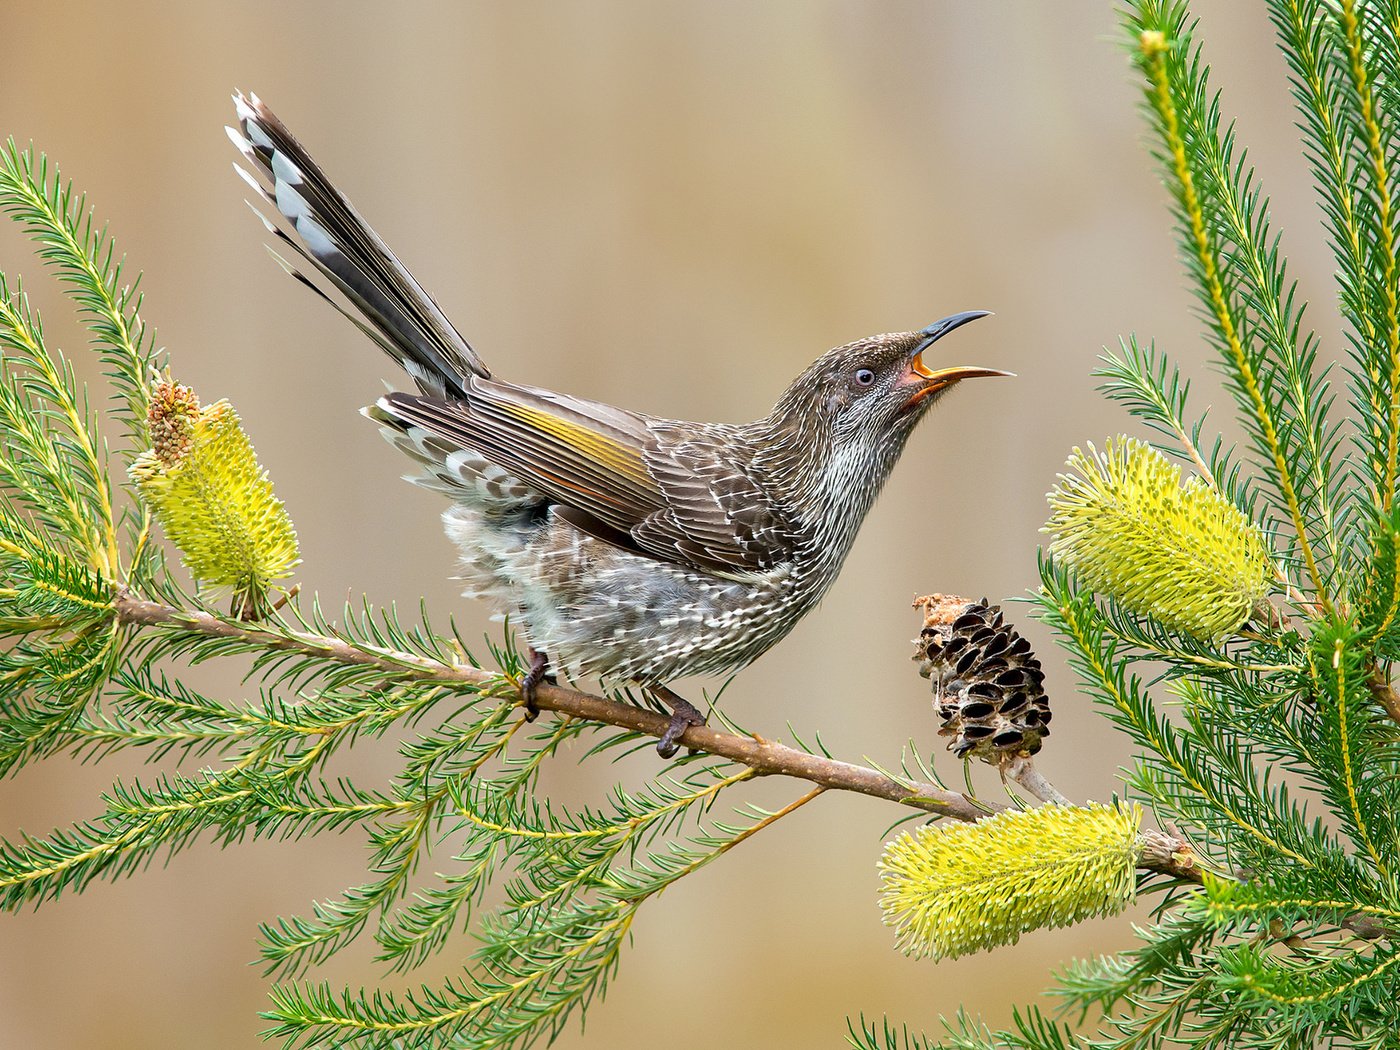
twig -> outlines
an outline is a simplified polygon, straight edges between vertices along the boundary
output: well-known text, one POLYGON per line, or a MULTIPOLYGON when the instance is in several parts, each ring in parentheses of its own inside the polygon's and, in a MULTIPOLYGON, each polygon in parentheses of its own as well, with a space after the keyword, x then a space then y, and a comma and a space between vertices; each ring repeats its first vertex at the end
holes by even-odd
POLYGON ((1389 926, 1374 916, 1362 913, 1358 913, 1349 916, 1341 921, 1340 926, 1348 930, 1361 939, 1368 940, 1388 939, 1394 941, 1400 938, 1400 930, 1393 926, 1389 926))
POLYGON ((1144 829, 1139 835, 1140 851, 1138 868, 1197 883, 1203 883, 1204 878, 1202 868, 1196 863, 1194 853, 1185 839, 1178 834, 1165 832, 1154 829, 1144 829))
POLYGON ((276 612, 283 608, 289 601, 293 599, 300 593, 301 587, 301 582, 295 584, 271 605, 271 611, 276 612))
POLYGON ((1074 804, 1054 787, 1036 767, 1032 758, 1028 756, 1018 756, 1007 761, 1002 768, 1003 776, 1015 782, 1042 802, 1066 806, 1074 804))
MULTIPOLYGON (((931 784, 897 779, 878 770, 816 755, 771 741, 723 732, 704 725, 689 728, 679 740, 683 746, 744 764, 760 774, 792 776, 825 788, 856 792, 958 820, 974 821, 1006 808, 931 784)), ((351 665, 379 668, 390 674, 481 689, 501 686, 500 674, 467 665, 449 665, 410 653, 354 645, 340 638, 223 620, 204 612, 188 611, 122 594, 114 604, 120 623, 136 626, 191 631, 211 637, 240 640, 263 649, 307 653, 351 665)), ((553 685, 541 684, 534 695, 537 708, 632 730, 660 738, 670 722, 668 716, 633 705, 553 685)), ((1144 859, 1141 868, 1200 882, 1199 871, 1188 855, 1176 852, 1144 859)))
POLYGON ((1380 704, 1392 721, 1400 725, 1400 696, 1381 667, 1377 665, 1372 667, 1367 679, 1367 684, 1376 700, 1380 704))

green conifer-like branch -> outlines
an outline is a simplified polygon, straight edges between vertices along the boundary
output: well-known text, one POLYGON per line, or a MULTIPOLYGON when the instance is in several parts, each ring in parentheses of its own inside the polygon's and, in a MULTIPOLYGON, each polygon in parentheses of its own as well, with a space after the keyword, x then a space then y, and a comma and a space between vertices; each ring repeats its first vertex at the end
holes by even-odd
MULTIPOLYGON (((1249 327, 1222 274, 1222 252, 1215 240, 1221 230, 1231 231, 1231 246, 1252 246, 1267 235, 1267 227, 1254 227, 1242 214, 1254 204, 1231 191, 1235 185, 1228 140, 1221 142, 1216 127, 1217 109, 1206 97, 1205 76, 1192 52, 1182 7, 1171 9, 1159 4, 1142 5, 1139 52, 1149 82, 1148 100, 1156 115, 1165 158, 1180 205, 1191 270, 1200 283, 1201 293, 1216 329, 1249 426, 1291 522, 1314 594, 1324 607, 1330 606, 1295 480, 1296 450, 1293 459, 1286 453, 1275 369, 1282 363, 1265 360, 1259 347, 1247 342, 1249 327), (1188 152, 1186 134, 1190 131, 1194 149, 1188 152)), ((1292 343, 1279 343, 1271 348, 1287 356, 1290 371, 1301 377, 1306 370, 1292 362, 1292 343)), ((1325 428, 1324 405, 1315 405, 1318 426, 1325 428)), ((1266 282, 1256 263, 1257 284, 1266 282)))
POLYGON ((354 831, 368 846, 367 877, 337 895, 262 925, 260 952, 274 985, 268 1032, 288 1047, 521 1047, 552 1036, 606 992, 642 904, 833 789, 868 794, 934 824, 897 837, 886 849, 886 916, 911 954, 954 955, 1013 942, 1027 930, 1115 912, 1136 895, 1158 895, 1135 949, 1067 967, 1057 985, 1075 1023, 1026 1006, 1002 1032, 960 1013, 939 1041, 887 1023, 851 1023, 849 1044, 869 1050, 1002 1047, 1383 1046, 1400 1024, 1400 705, 1389 668, 1400 649, 1400 513, 1395 488, 1400 429, 1394 118, 1400 103, 1400 7, 1380 0, 1269 0, 1338 266, 1350 391, 1344 420, 1330 391, 1323 340, 1303 329, 1304 309, 1267 218, 1268 202, 1222 109, 1184 3, 1128 0, 1125 23, 1178 221, 1182 253, 1250 441, 1238 456, 1189 411, 1190 383, 1162 351, 1129 337, 1102 360, 1103 389, 1160 441, 1153 448, 1127 437, 1076 462, 1052 498, 1052 546, 1035 600, 1091 698, 1137 750, 1120 801, 1072 806, 1032 764, 1049 712, 1038 661, 994 607, 959 605, 937 639, 936 710, 970 743, 1037 716, 1033 746, 969 747, 1025 794, 1008 806, 947 788, 917 753, 895 770, 839 761, 820 744, 772 742, 717 718, 681 738, 693 754, 591 804, 543 794, 540 773, 566 746, 584 762, 620 756, 665 731, 669 717, 632 697, 541 685, 535 723, 520 718, 521 661, 508 641, 476 656, 454 628, 361 603, 332 615, 294 587, 274 602, 297 559, 294 532, 231 408, 156 377, 156 354, 107 233, 43 158, 10 145, 0 159, 0 207, 19 220, 73 297, 111 381, 125 443, 109 456, 99 417, 14 280, 0 286, 0 775, 57 751, 95 758, 122 751, 199 761, 196 772, 163 772, 113 786, 98 816, 44 836, 0 841, 0 907, 15 909, 132 873, 189 845, 354 831), (391 972, 414 972, 470 930, 479 947, 455 978, 405 994, 329 986, 313 970, 365 937, 391 972), (375 785, 330 778, 332 756, 393 734, 396 772, 375 785), (191 662, 241 660, 252 697, 235 701, 197 691, 181 674, 191 662), (162 535, 200 582, 236 594, 232 611, 184 590, 165 566, 162 535), (786 805, 767 811, 745 801, 746 784, 773 774, 805 782, 786 805), (114 460, 136 484, 119 500, 109 475, 114 460), (457 851, 426 870, 429 852, 449 838, 457 851), (504 887, 504 904, 484 906, 490 887, 504 887))
MULTIPOLYGON (((856 1047, 1140 1047, 1389 1046, 1400 1023, 1400 930, 1395 874, 1400 858, 1400 703, 1390 682, 1400 586, 1395 454, 1400 388, 1394 353, 1397 221, 1392 190, 1400 66, 1400 7, 1361 0, 1269 0, 1338 266, 1351 386, 1350 420, 1337 419, 1320 338, 1302 334, 1302 306, 1266 217, 1267 201, 1208 82, 1209 72, 1185 3, 1127 0, 1124 34, 1143 83, 1186 262, 1247 429, 1256 461, 1243 463, 1188 414, 1189 383, 1163 353, 1129 338, 1103 358, 1104 392, 1146 425, 1198 478, 1178 488, 1175 471, 1132 442, 1076 459, 1051 500, 1052 542, 1037 600, 1044 620, 1056 630, 1086 690, 1137 748, 1126 791, 1188 840, 1205 873, 1200 888, 1170 887, 1139 947, 1114 957, 1076 963, 1060 974, 1056 991, 1082 1013, 1076 1025, 1053 1021, 1031 1006, 1000 1031, 959 1014, 939 1040, 863 1025, 849 1040, 856 1047), (1254 544, 1266 536, 1284 557, 1271 581, 1254 544), (1284 616, 1259 601, 1266 590, 1292 604, 1298 615, 1284 616), (1345 462, 1348 442, 1363 452, 1360 469, 1345 462)), ((916 887, 900 898, 921 903, 916 887)))
POLYGON ((1344 312, 1354 331, 1349 335, 1355 410, 1368 435, 1367 478, 1378 497, 1385 486, 1386 466, 1377 454, 1389 443, 1386 434, 1388 396, 1383 369, 1374 352, 1385 344, 1379 333, 1385 322, 1375 314, 1376 299, 1385 300, 1387 293, 1378 287, 1371 253, 1379 230, 1378 215, 1366 195, 1364 180, 1353 179, 1361 145, 1352 115, 1342 105, 1351 62, 1342 62, 1339 50, 1328 45, 1327 38, 1333 31, 1318 0, 1297 0, 1271 6, 1282 49, 1293 74, 1294 95, 1309 134, 1306 151, 1317 182, 1338 269, 1338 284, 1344 312))
POLYGON ((121 404, 115 413, 133 437, 143 438, 149 400, 148 378, 159 362, 153 334, 140 318, 139 277, 129 285, 123 284, 124 263, 105 227, 96 225, 85 195, 75 196, 71 182, 65 182, 56 169, 51 169, 47 157, 19 147, 11 138, 0 154, 0 208, 17 220, 39 247, 39 257, 51 267, 68 288, 88 326, 121 404))
POLYGON ((8 488, 34 512, 51 516, 45 522, 59 534, 74 538, 84 559, 110 578, 116 570, 116 538, 111 496, 105 483, 105 463, 87 405, 81 405, 70 365, 58 354, 50 356, 40 327, 20 287, 12 293, 0 275, 0 343, 4 348, 4 387, 0 394, 0 418, 5 428, 7 453, 0 465, 8 488), (52 429, 33 426, 35 411, 52 412, 52 429), (57 492, 44 491, 55 480, 58 484, 57 492), (55 429, 62 440, 49 440, 55 429))
MULTIPOLYGON (((313 596, 271 602, 267 590, 296 564, 296 537, 230 405, 202 405, 193 392, 155 374, 131 291, 121 288, 110 241, 42 159, 10 149, 0 201, 41 243, 41 254, 74 289, 119 394, 127 430, 132 509, 116 515, 107 446, 66 360, 44 345, 41 325, 20 294, 0 285, 0 439, 11 454, 0 459, 0 632, 0 771, 58 752, 98 757, 124 750, 202 760, 197 773, 164 773, 114 785, 97 817, 51 833, 0 842, 0 909, 45 903, 98 881, 122 878, 192 844, 357 831, 370 849, 368 879, 300 916, 283 916, 262 925, 261 958, 279 980, 267 1018, 287 1046, 519 1046, 554 1031, 606 990, 640 905, 829 790, 849 790, 900 803, 910 811, 972 822, 1004 808, 944 787, 920 760, 897 773, 841 762, 820 746, 787 746, 722 724, 691 729, 682 740, 697 754, 592 808, 559 805, 537 795, 540 771, 569 742, 587 737, 586 757, 619 752, 666 729, 668 716, 627 701, 544 684, 536 706, 559 716, 528 725, 518 715, 520 660, 508 646, 479 661, 455 631, 405 623, 396 610, 350 607, 333 623, 313 596), (362 937, 374 939, 391 970, 414 971, 471 927, 483 944, 460 978, 398 997, 302 980, 308 972, 362 937), (327 764, 337 750, 409 725, 396 777, 374 787, 328 777, 327 764), (251 662, 252 700, 233 702, 197 691, 179 677, 187 664, 232 658, 251 662), (739 803, 732 819, 714 816, 714 805, 760 774, 806 780, 805 792, 772 812, 739 803), (198 581, 235 592, 233 609, 222 613, 172 579, 151 537, 153 524, 165 534, 198 581), (442 876, 425 880, 422 859, 451 831, 464 843, 442 876), (487 887, 504 884, 508 903, 489 912, 480 906, 487 887)), ((1201 876, 1184 845, 1140 853, 1133 864, 1147 872, 1198 881, 1201 876)), ((1047 784, 1020 767, 1007 775, 1043 794, 1047 784)))
POLYGON ((1397 288, 1396 236, 1388 148, 1383 141, 1379 116, 1364 52, 1365 48, 1354 0, 1340 0, 1337 17, 1345 43, 1347 66, 1360 124, 1365 133, 1365 150, 1372 177, 1369 181, 1375 206, 1375 246, 1379 264, 1378 283, 1384 311, 1382 350, 1386 364, 1384 390, 1387 409, 1378 510, 1383 513, 1390 509, 1394 501, 1397 464, 1397 440, 1400 436, 1400 368, 1400 292, 1397 288))

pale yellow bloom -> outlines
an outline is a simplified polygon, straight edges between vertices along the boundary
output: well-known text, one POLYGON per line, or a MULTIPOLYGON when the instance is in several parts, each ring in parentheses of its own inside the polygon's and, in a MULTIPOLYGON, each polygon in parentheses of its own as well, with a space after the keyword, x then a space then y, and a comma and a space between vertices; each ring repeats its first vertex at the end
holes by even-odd
POLYGON ((165 381, 153 391, 150 425, 155 447, 134 460, 130 474, 199 584, 232 589, 235 613, 253 617, 265 609, 267 591, 275 581, 289 577, 300 558, 295 531, 231 405, 225 400, 201 408, 190 389, 165 381))
POLYGON ((1110 439, 1102 453, 1089 444, 1087 454, 1076 447, 1056 488, 1047 496, 1053 512, 1044 530, 1053 536, 1049 551, 1094 592, 1109 595, 1130 611, 1151 617, 1167 628, 1207 640, 1218 640, 1235 632, 1269 592, 1274 570, 1261 533, 1239 509, 1198 478, 1181 485, 1181 470, 1150 445, 1125 437, 1110 439))
POLYGON ((1047 805, 1024 811, 1009 810, 973 823, 927 825, 903 834, 888 843, 880 863, 883 887, 881 901, 884 922, 896 930, 898 946, 908 955, 951 958, 1017 941, 1022 933, 1039 928, 1068 926, 1093 916, 1116 914, 1134 899, 1139 846, 1140 808, 1092 804, 1082 807, 1047 805))

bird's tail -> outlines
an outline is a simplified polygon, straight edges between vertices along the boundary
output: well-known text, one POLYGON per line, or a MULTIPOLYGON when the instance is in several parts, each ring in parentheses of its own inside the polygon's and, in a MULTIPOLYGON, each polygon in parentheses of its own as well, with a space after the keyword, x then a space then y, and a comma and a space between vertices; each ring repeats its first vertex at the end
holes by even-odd
POLYGON ((294 238, 259 212, 269 231, 310 264, 347 298, 359 316, 349 311, 283 257, 274 254, 287 271, 337 308, 402 366, 425 392, 447 396, 464 394, 471 375, 489 377, 489 370, 437 305, 331 182, 279 119, 254 95, 234 95, 239 128, 227 128, 230 138, 262 180, 235 164, 236 169, 262 198, 277 209, 295 234, 294 238))

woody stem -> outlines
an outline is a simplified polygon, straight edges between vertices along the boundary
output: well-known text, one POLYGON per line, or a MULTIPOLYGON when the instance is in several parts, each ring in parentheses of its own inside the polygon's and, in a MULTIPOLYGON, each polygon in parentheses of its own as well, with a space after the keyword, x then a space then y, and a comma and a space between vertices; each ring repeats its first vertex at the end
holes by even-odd
MULTIPOLYGON (((284 626, 224 620, 205 612, 181 609, 123 594, 114 601, 119 622, 135 627, 182 631, 241 641, 264 650, 298 652, 350 665, 378 668, 399 679, 437 682, 476 690, 501 687, 501 675, 471 665, 442 663, 419 655, 354 644, 342 638, 291 630, 284 626)), ((1006 808, 928 783, 899 779, 879 770, 810 753, 756 736, 742 736, 705 726, 691 726, 678 740, 683 746, 741 763, 763 775, 782 775, 802 779, 824 788, 849 791, 887 800, 954 820, 975 821, 1006 808)), ((534 705, 540 710, 611 725, 660 738, 666 733, 671 720, 663 714, 626 703, 543 682, 534 688, 534 705)), ((1185 853, 1145 857, 1140 868, 1192 881, 1201 881, 1200 870, 1185 853)))

